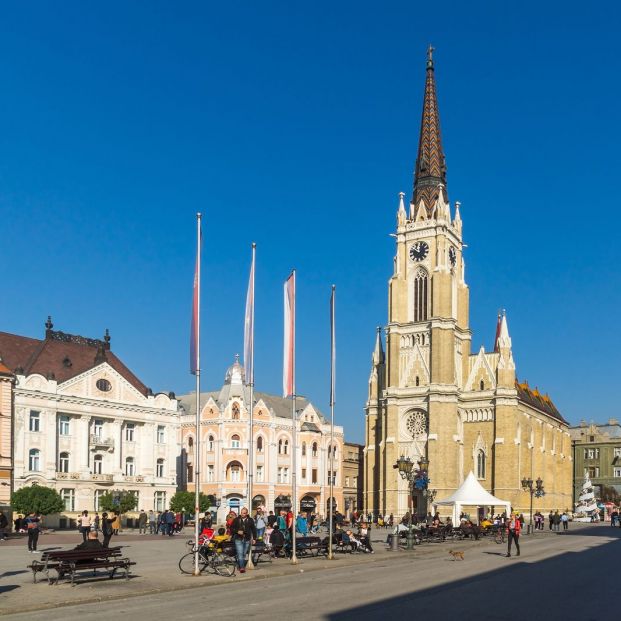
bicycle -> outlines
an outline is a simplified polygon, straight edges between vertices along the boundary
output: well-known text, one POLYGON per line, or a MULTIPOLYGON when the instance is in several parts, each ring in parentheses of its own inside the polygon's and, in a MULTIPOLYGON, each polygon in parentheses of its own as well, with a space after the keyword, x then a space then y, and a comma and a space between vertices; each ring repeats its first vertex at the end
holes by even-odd
POLYGON ((505 529, 501 527, 496 530, 496 531, 494 535, 494 539, 495 543, 500 544, 505 543, 506 541, 505 533, 505 529))
MULTIPOLYGON (((198 560, 199 572, 202 573, 208 568, 214 571, 218 575, 226 577, 231 577, 235 574, 236 568, 236 563, 234 559, 227 555, 217 552, 214 548, 206 546, 199 546, 198 551, 198 560)), ((192 550, 181 558, 179 562, 179 567, 182 573, 189 574, 194 574, 195 568, 195 557, 196 549, 190 540, 187 544, 192 544, 192 550)))

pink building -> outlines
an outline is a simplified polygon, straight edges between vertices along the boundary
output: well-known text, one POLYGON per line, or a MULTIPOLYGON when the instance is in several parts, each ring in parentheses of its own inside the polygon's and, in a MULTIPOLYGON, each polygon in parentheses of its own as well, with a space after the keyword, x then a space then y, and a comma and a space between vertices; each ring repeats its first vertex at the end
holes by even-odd
MULTIPOLYGON (((291 505, 292 491, 292 451, 297 450, 297 486, 298 510, 311 511, 323 517, 327 514, 330 485, 328 477, 333 476, 336 508, 344 511, 341 470, 344 440, 342 426, 334 426, 334 472, 329 472, 330 422, 313 404, 303 397, 297 398, 297 447, 292 446, 292 400, 255 391, 254 422, 253 426, 254 456, 253 507, 263 506, 268 510, 288 509, 291 505)), ((250 391, 244 382, 244 370, 237 360, 227 371, 224 384, 219 391, 201 393, 200 454, 201 489, 205 493, 216 497, 219 521, 229 510, 251 505, 248 501, 248 479, 249 413, 250 391)), ((182 397, 182 441, 185 463, 185 485, 192 490, 197 457, 195 450, 195 392, 182 397)))

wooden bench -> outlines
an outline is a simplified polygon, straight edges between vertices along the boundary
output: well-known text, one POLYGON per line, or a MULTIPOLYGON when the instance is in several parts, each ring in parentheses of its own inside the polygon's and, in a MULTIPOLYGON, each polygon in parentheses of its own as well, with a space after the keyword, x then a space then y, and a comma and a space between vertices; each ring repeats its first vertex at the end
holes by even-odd
POLYGON ((72 587, 74 586, 77 572, 84 570, 93 570, 93 575, 96 575, 97 569, 103 569, 109 572, 109 578, 112 579, 118 569, 123 569, 125 579, 129 580, 130 566, 136 564, 123 556, 120 547, 109 548, 78 550, 53 550, 44 552, 40 560, 35 561, 27 567, 33 571, 33 581, 37 583, 37 572, 45 572, 49 584, 58 584, 59 580, 65 576, 70 574, 72 587), (57 575, 54 581, 50 575, 50 570, 55 570, 57 575))
POLYGON ((309 536, 305 537, 300 537, 296 538, 296 555, 304 556, 310 553, 311 556, 318 556, 321 554, 327 554, 327 540, 324 544, 320 537, 314 536, 309 536))

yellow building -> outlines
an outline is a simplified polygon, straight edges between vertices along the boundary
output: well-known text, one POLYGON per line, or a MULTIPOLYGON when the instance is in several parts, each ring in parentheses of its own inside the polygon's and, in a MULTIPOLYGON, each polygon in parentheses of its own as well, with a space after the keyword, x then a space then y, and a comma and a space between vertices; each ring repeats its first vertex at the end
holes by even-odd
MULTIPOLYGON (((499 316, 494 351, 470 353, 472 336, 469 326, 469 289, 466 282, 460 204, 451 209, 448 199, 445 158, 441 141, 433 58, 428 52, 423 113, 412 199, 406 212, 403 192, 398 206, 394 270, 388 286, 388 324, 385 328, 386 352, 383 345, 382 330, 378 328, 373 356, 366 413, 364 511, 401 516, 409 510, 409 489, 393 466, 402 454, 416 461, 425 455, 429 460, 430 488, 435 490, 438 501, 454 492, 472 470, 482 485, 499 498, 510 501, 515 509, 528 515, 530 507, 530 494, 522 490, 521 479, 542 477, 547 495, 535 500, 534 511, 571 508, 572 488, 572 454, 568 426, 548 396, 517 381, 506 315, 499 316)), ((427 497, 421 492, 414 493, 413 504, 420 514, 427 510, 427 497)))

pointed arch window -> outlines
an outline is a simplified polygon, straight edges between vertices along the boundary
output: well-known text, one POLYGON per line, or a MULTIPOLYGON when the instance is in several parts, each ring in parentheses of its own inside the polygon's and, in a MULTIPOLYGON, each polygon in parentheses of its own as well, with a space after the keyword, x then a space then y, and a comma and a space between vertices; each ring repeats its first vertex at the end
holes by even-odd
POLYGON ((257 439, 256 445, 256 449, 257 453, 263 453, 264 447, 264 441, 262 436, 258 436, 257 439))
POLYGON ((301 454, 302 456, 306 456, 306 450, 307 446, 305 441, 304 443, 303 441, 301 449, 301 454))
POLYGON ((427 272, 422 268, 418 268, 414 278, 414 322, 427 321, 428 319, 428 280, 429 280, 427 272))
POLYGON ((481 448, 477 452, 477 477, 480 479, 484 479, 486 475, 486 458, 485 453, 481 448))
POLYGON ((234 402, 232 408, 232 419, 235 420, 239 420, 240 418, 240 410, 238 402, 234 402))

